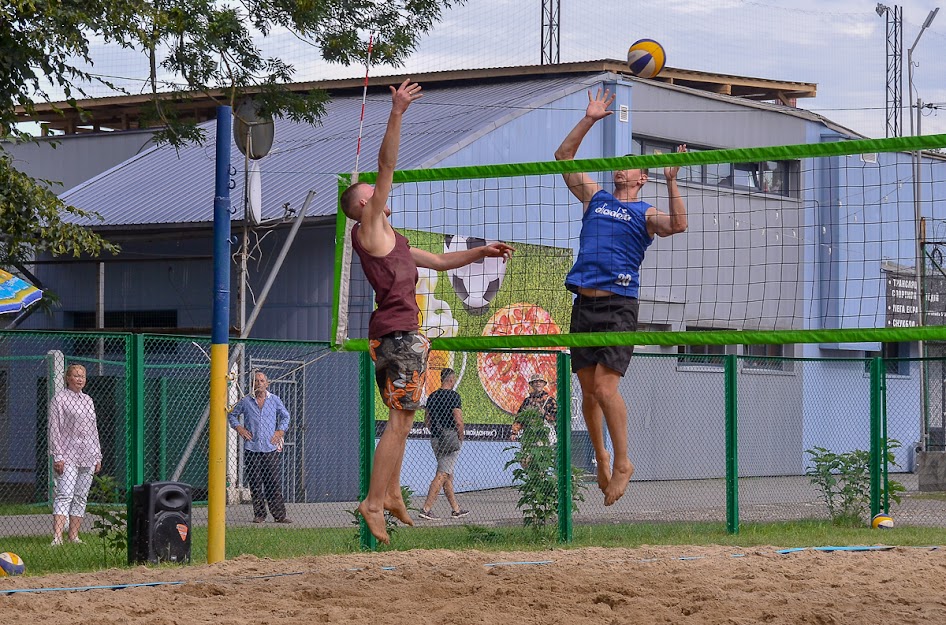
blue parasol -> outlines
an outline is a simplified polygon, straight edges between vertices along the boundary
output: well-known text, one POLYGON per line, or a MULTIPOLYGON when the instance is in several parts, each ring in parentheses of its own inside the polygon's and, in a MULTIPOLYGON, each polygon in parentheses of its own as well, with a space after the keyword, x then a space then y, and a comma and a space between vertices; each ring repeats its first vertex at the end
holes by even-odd
POLYGON ((38 300, 42 297, 42 291, 28 282, 5 271, 0 269, 0 314, 20 312, 38 300))

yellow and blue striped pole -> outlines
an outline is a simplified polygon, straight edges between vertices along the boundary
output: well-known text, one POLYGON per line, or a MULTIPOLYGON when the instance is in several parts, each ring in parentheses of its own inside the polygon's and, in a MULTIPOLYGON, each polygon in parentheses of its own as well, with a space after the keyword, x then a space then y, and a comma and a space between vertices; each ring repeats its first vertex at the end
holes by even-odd
POLYGON ((230 236, 230 196, 231 110, 229 106, 218 106, 216 112, 216 170, 214 212, 213 253, 214 290, 213 294, 210 381, 209 448, 208 486, 208 534, 207 563, 214 563, 225 559, 226 483, 226 454, 227 422, 226 417, 228 365, 230 256, 229 242, 230 236))

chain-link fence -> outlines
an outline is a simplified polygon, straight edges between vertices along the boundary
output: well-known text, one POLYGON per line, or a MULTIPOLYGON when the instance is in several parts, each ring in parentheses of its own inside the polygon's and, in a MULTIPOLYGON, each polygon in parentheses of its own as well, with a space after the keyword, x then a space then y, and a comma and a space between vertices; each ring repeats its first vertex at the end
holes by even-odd
MULTIPOLYGON (((636 469, 625 496, 609 507, 598 487, 593 438, 583 419, 581 388, 558 352, 434 353, 423 391, 425 401, 441 388, 443 370, 454 371, 459 413, 463 442, 455 456, 440 440, 444 418, 420 411, 407 441, 401 475, 418 527, 547 525, 567 539, 572 527, 621 522, 728 522, 732 530, 742 523, 830 518, 832 512, 816 479, 819 462, 832 455, 858 460, 859 487, 871 493, 869 458, 881 438, 891 441, 886 477, 904 488, 882 490, 899 525, 946 526, 946 500, 923 486, 919 455, 937 450, 924 444, 918 361, 886 360, 872 376, 872 359, 802 359, 638 353, 618 389, 627 406, 628 450, 636 469)), ((120 514, 125 512, 130 487, 144 482, 179 481, 191 485, 195 559, 202 553, 207 522, 209 339, 171 336, 0 332, 0 544, 45 571, 124 563, 120 514), (79 521, 84 478, 56 463, 98 464, 93 433, 102 463, 79 521), (85 381, 80 393, 69 389, 71 365, 82 365, 85 381), (62 545, 51 545, 61 528, 62 545), (61 393, 75 402, 53 401, 61 393), (85 420, 93 406, 94 426, 85 420)), ((358 548, 353 511, 366 486, 372 446, 385 428, 387 417, 366 354, 334 352, 325 344, 308 342, 236 341, 230 344, 229 408, 235 409, 227 441, 227 555, 236 555, 270 529, 301 553, 313 550, 315 531, 333 535, 334 548, 358 548), (253 380, 264 375, 267 391, 256 395, 253 380), (247 429, 249 441, 232 424, 247 429)), ((924 360, 928 403, 939 403, 930 372, 942 371, 942 359, 924 360)), ((610 438, 604 437, 605 451, 614 453, 610 438)))
POLYGON ((130 415, 130 336, 109 334, 0 333, 0 492, 0 533, 3 548, 13 550, 39 568, 50 569, 65 567, 75 560, 96 560, 105 564, 124 562, 124 553, 106 553, 93 525, 100 518, 124 510, 127 483, 127 462, 130 415))

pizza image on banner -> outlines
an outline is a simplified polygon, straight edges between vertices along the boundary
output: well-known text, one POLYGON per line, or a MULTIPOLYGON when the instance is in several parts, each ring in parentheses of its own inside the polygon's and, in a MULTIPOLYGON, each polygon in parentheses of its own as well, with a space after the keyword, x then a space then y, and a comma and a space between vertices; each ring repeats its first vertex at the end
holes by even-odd
MULTIPOLYGON (((477 363, 480 380, 489 398, 506 413, 515 414, 524 398, 530 393, 529 380, 533 375, 541 375, 547 382, 546 390, 554 398, 556 394, 557 372, 556 354, 540 354, 497 352, 482 352, 477 355, 477 363)), ((535 304, 520 302, 502 308, 493 315, 483 330, 483 336, 502 336, 548 334, 560 334, 561 330, 547 310, 535 304)))
MULTIPOLYGON (((486 352, 470 352, 437 350, 437 340, 455 337, 560 334, 567 328, 573 296, 564 286, 565 277, 573 262, 573 249, 509 241, 516 250, 501 273, 494 267, 480 267, 486 279, 472 271, 468 274, 419 268, 416 298, 420 312, 419 330, 433 342, 427 365, 422 402, 441 385, 441 370, 451 368, 457 375, 455 390, 461 394, 463 415, 470 440, 507 440, 514 415, 529 392, 528 379, 538 373, 548 381, 547 391, 554 396, 556 390, 557 356, 548 349, 486 352)), ((401 232, 410 239, 411 246, 434 253, 443 253, 462 243, 468 248, 482 242, 475 238, 406 229, 401 232)), ((378 435, 382 432, 388 417, 388 409, 376 395, 375 408, 378 435)), ((416 438, 430 437, 423 426, 424 411, 418 410, 410 437, 416 438)))

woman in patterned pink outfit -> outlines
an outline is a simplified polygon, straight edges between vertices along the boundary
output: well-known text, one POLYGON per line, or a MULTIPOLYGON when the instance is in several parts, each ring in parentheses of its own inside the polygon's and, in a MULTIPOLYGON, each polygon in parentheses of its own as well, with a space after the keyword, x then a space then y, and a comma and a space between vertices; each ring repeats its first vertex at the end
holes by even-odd
POLYGON ((68 540, 73 543, 81 543, 79 532, 94 474, 100 472, 102 458, 94 405, 91 398, 82 392, 86 382, 86 369, 81 365, 72 364, 67 368, 65 376, 66 388, 56 394, 49 404, 49 451, 53 461, 55 488, 53 506, 53 546, 62 545, 67 515, 69 519, 68 540))

